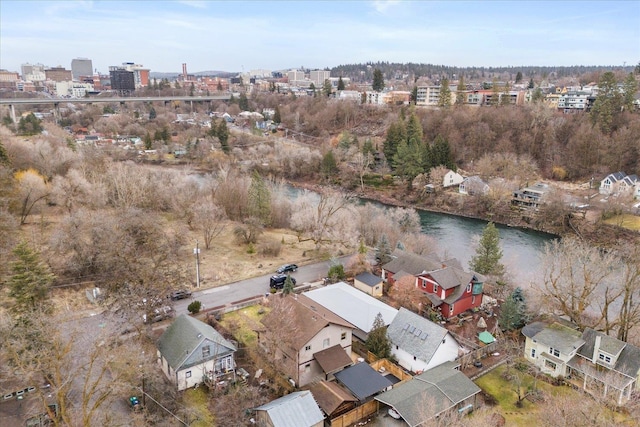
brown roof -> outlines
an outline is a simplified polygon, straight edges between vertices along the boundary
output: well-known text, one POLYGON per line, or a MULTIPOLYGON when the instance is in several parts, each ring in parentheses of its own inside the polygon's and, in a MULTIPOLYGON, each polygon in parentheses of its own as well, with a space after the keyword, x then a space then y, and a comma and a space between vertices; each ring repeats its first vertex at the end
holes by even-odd
POLYGON ((331 415, 345 402, 354 402, 358 400, 348 391, 340 385, 335 382, 329 382, 323 380, 308 387, 320 407, 326 414, 331 415))
POLYGON ((325 373, 326 374, 331 374, 353 364, 351 357, 347 353, 339 343, 333 346, 315 353, 313 355, 316 360, 325 373))
MULTIPOLYGON (((289 295, 283 298, 280 305, 265 316, 261 321, 269 331, 277 331, 280 337, 286 334, 290 334, 288 340, 284 339, 280 341, 289 341, 296 351, 301 348, 323 329, 330 324, 334 324, 348 328, 355 329, 355 326, 343 319, 306 296, 302 295, 289 295), (286 325, 296 325, 294 328, 286 325)), ((270 298, 281 298, 279 295, 270 298)))
POLYGON ((442 262, 438 260, 437 255, 433 253, 426 255, 419 255, 412 253, 399 250, 395 250, 391 256, 393 259, 382 267, 384 270, 396 273, 400 271, 404 271, 414 276, 430 271, 442 268, 443 266, 442 262))

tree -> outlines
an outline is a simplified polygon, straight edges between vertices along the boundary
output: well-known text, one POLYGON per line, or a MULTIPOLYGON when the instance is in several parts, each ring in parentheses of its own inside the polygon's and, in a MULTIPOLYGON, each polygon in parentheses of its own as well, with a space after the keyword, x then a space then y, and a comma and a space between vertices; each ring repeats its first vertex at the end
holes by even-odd
POLYGON ((345 86, 344 82, 342 78, 342 76, 340 76, 338 82, 337 87, 337 91, 338 89, 340 91, 345 90, 345 86))
POLYGON ((376 247, 376 259, 380 266, 384 265, 392 260, 391 255, 392 251, 390 246, 386 235, 382 234, 380 238, 376 247))
POLYGON ((189 96, 193 97, 195 93, 195 87, 193 81, 190 86, 189 95, 189 96))
POLYGON ((22 117, 19 122, 18 127, 18 134, 27 136, 36 135, 42 133, 43 129, 41 122, 33 113, 29 113, 26 117, 22 117))
POLYGON ((515 83, 517 84, 521 82, 523 78, 522 72, 520 71, 518 71, 515 78, 515 83))
POLYGON ((435 139, 433 146, 431 150, 431 166, 437 166, 442 165, 454 171, 457 169, 453 159, 449 143, 442 135, 438 134, 435 139))
POLYGON ((381 92, 384 88, 385 84, 384 83, 384 79, 383 74, 381 70, 376 68, 373 73, 373 78, 372 87, 373 91, 377 92, 381 92))
POLYGON ((223 152, 227 154, 230 152, 230 147, 228 142, 230 134, 227 125, 226 120, 222 119, 218 125, 217 124, 216 135, 220 141, 221 147, 223 152))
POLYGON ((623 104, 624 99, 618 88, 616 79, 614 73, 609 71, 603 74, 598 83, 599 91, 590 113, 593 124, 598 124, 603 133, 608 134, 612 133, 617 127, 617 119, 620 114, 623 104))
POLYGON ((407 143, 412 144, 421 144, 423 141, 423 132, 422 125, 420 121, 413 111, 411 115, 410 115, 406 125, 406 137, 407 143))
POLYGON ((281 114, 279 106, 276 106, 275 109, 274 113, 273 120, 275 123, 280 124, 282 121, 281 114))
POLYGON ((477 248, 476 253, 472 258, 470 264, 470 268, 476 272, 485 275, 493 275, 498 276, 502 275, 504 271, 504 267, 500 262, 503 254, 499 244, 500 240, 499 230, 490 221, 484 229, 477 248))
POLYGON ((144 138, 144 144, 145 150, 151 150, 152 148, 153 142, 149 132, 147 131, 144 138))
POLYGON ((535 85, 533 78, 534 77, 531 77, 527 88, 530 89, 534 89, 535 85))
POLYGON ((202 232, 204 244, 207 250, 211 248, 213 239, 220 235, 225 228, 225 222, 226 217, 223 210, 217 206, 212 201, 206 200, 195 206, 194 211, 195 214, 194 221, 196 228, 202 232))
POLYGON ((323 86, 322 91, 325 96, 328 97, 331 95, 332 91, 332 87, 331 82, 327 79, 323 82, 323 86))
POLYGON ((382 314, 378 313, 375 318, 371 329, 369 333, 365 344, 368 351, 369 351, 375 355, 380 359, 391 357, 391 343, 387 335, 387 331, 382 314))
POLYGON ((411 100, 413 103, 415 105, 417 101, 418 92, 418 88, 417 85, 414 85, 414 86, 411 93, 411 100))
POLYGON ((406 128, 404 122, 399 120, 399 121, 393 123, 389 126, 383 148, 383 151, 388 164, 391 168, 395 168, 395 165, 393 161, 395 155, 396 155, 399 144, 403 141, 406 141, 406 128))
POLYGON ((637 93, 638 87, 638 83, 633 73, 629 73, 625 79, 623 85, 623 106, 626 111, 633 111, 634 109, 635 94, 637 93))
POLYGON ((238 105, 242 111, 249 111, 250 109, 248 98, 244 92, 242 92, 239 97, 238 105))
POLYGON ((511 104, 511 99, 509 91, 509 84, 505 83, 500 99, 500 105, 503 106, 507 106, 511 104))
POLYGON ((283 295, 288 295, 293 293, 294 291, 294 284, 290 274, 287 274, 287 276, 284 282, 282 292, 283 295))
POLYGON ((271 217, 271 195, 269 189, 262 178, 257 171, 254 171, 248 193, 248 215, 255 218, 264 226, 269 226, 271 217))
POLYGON ((438 101, 438 106, 442 108, 449 108, 451 105, 451 92, 448 79, 445 78, 441 80, 440 89, 440 93, 438 101))
POLYGON ((416 143, 409 144, 405 141, 402 141, 399 145, 396 153, 393 158, 393 165, 394 163, 396 173, 406 181, 409 188, 410 188, 414 178, 423 172, 423 162, 421 146, 416 143))
POLYGON ((31 214, 34 208, 48 197, 50 193, 49 186, 42 175, 32 168, 28 170, 18 171, 14 175, 18 185, 18 200, 20 205, 18 209, 21 225, 25 224, 28 216, 31 214))
POLYGON ((491 88, 491 92, 490 105, 495 106, 499 105, 500 101, 500 93, 497 80, 498 79, 494 78, 492 84, 491 88))
POLYGON ((13 313, 20 316, 26 316, 30 313, 43 308, 46 304, 48 291, 55 278, 54 274, 51 273, 49 266, 42 262, 38 253, 31 249, 25 241, 21 241, 13 250, 13 254, 17 259, 10 264, 10 270, 11 274, 8 279, 7 283, 9 290, 9 296, 15 300, 12 308, 13 313))
POLYGON ((500 327, 505 331, 511 331, 519 329, 525 325, 528 321, 526 300, 521 288, 517 287, 507 298, 500 308, 500 314, 498 320, 500 327))
POLYGON ((456 105, 463 105, 466 101, 465 97, 466 87, 463 76, 460 76, 457 87, 456 96, 456 105))
POLYGON ((373 160, 372 155, 368 153, 364 154, 361 152, 357 152, 354 156, 353 160, 354 166, 358 173, 360 181, 361 190, 364 191, 364 176, 369 170, 371 164, 373 160))
POLYGON ((202 305, 203 304, 199 301, 197 300, 192 302, 187 306, 187 310, 192 314, 196 314, 200 312, 202 305))
POLYGON ((618 327, 617 338, 623 341, 627 342, 629 338, 629 334, 636 326, 640 325, 640 304, 637 303, 640 301, 640 246, 631 244, 633 245, 622 245, 617 249, 622 259, 622 269, 620 281, 620 286, 622 287, 621 302, 617 319, 618 327))
POLYGON ((338 172, 338 168, 336 160, 332 150, 329 150, 323 157, 322 159, 320 172, 322 177, 327 180, 338 172))
POLYGON ((156 119, 157 115, 155 108, 152 106, 149 111, 149 115, 148 116, 149 120, 153 120, 156 119))
POLYGON ((343 264, 335 263, 329 268, 327 275, 331 283, 335 283, 339 281, 343 280, 347 277, 346 276, 343 264))

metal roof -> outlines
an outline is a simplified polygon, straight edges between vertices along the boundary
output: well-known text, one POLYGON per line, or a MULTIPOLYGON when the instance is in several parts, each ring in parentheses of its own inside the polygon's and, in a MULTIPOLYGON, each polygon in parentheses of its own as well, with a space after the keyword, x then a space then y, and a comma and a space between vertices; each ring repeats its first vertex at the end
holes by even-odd
POLYGON ((371 366, 364 362, 360 362, 335 374, 336 379, 342 384, 355 396, 361 401, 363 401, 372 396, 384 390, 393 385, 391 381, 376 371, 371 366))
POLYGON ((311 427, 322 421, 324 417, 313 396, 310 391, 301 391, 291 393, 254 409, 256 411, 267 411, 273 427, 311 427))

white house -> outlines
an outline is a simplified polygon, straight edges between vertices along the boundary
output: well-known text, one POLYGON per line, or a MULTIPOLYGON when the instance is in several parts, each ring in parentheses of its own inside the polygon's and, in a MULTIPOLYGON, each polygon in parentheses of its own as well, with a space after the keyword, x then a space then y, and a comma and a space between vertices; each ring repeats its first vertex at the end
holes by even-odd
POLYGON ((444 175, 443 180, 443 187, 445 188, 453 186, 459 185, 463 182, 464 178, 459 174, 458 173, 451 170, 450 170, 444 175))
POLYGON ((391 354, 398 360, 398 364, 411 372, 420 373, 449 361, 454 361, 464 350, 460 345, 446 329, 413 312, 401 307, 397 315, 387 329, 387 334, 391 344, 391 354))
POLYGON ((600 194, 609 195, 617 193, 623 193, 633 191, 635 196, 639 195, 638 185, 639 181, 637 175, 628 175, 622 171, 616 172, 608 175, 601 181, 599 190, 600 194))
POLYGON ((206 378, 213 381, 229 372, 233 372, 235 368, 234 354, 237 348, 211 326, 183 313, 174 321, 161 336, 157 344, 157 361, 165 375, 176 385, 179 392, 204 382, 206 378))
POLYGON ((463 194, 474 195, 484 195, 488 193, 490 188, 488 184, 482 180, 479 176, 472 176, 468 177, 465 177, 459 185, 459 193, 463 194))

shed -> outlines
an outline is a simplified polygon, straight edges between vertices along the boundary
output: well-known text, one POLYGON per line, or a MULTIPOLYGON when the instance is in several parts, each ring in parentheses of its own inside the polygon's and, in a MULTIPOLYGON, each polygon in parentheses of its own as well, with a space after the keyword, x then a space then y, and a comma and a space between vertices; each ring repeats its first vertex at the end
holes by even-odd
POLYGON ((481 342, 488 345, 492 343, 496 340, 495 339, 492 334, 487 331, 482 331, 484 332, 479 333, 478 338, 481 342))
POLYGON ((368 272, 364 272, 355 276, 354 281, 354 286, 361 291, 366 293, 372 296, 377 297, 382 296, 383 292, 383 282, 382 278, 368 272))

